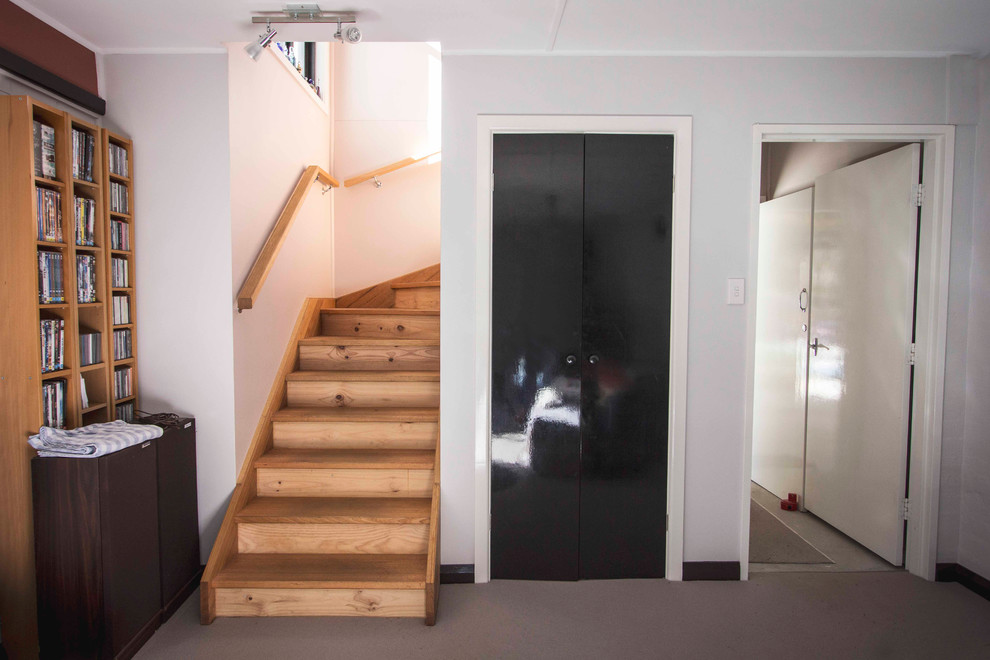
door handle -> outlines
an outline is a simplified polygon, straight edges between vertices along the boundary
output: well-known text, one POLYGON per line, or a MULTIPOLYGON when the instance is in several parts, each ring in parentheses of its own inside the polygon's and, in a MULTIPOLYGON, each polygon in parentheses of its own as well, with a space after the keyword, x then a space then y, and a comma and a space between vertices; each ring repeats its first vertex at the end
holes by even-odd
POLYGON ((576 363, 578 358, 574 355, 567 355, 565 359, 565 360, 568 365, 572 365, 576 363))
POLYGON ((807 311, 807 298, 808 292, 806 288, 802 288, 801 292, 799 294, 799 309, 802 311, 807 311))
POLYGON ((819 349, 830 350, 828 346, 819 343, 817 336, 809 347, 814 351, 814 355, 817 356, 819 349))
POLYGON ((595 364, 599 361, 599 357, 597 355, 593 354, 589 356, 588 361, 590 364, 595 364))

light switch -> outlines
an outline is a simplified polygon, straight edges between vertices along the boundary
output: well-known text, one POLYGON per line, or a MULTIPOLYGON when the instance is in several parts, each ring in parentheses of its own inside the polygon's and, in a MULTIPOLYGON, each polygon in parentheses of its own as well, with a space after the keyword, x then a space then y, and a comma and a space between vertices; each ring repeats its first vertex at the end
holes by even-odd
POLYGON ((745 279, 739 278, 729 278, 727 281, 727 304, 732 305, 742 305, 745 301, 745 279))

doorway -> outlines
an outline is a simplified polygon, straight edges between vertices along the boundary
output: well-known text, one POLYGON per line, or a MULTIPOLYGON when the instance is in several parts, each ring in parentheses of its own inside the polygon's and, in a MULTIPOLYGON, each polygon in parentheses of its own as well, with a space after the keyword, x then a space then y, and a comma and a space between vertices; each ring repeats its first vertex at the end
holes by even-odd
POLYGON ((496 134, 493 144, 492 351, 492 506, 491 511, 492 577, 518 579, 663 578, 665 538, 673 169, 673 136, 664 135, 570 134, 496 134))
MULTIPOLYGON (((754 166, 766 175, 765 151, 789 141, 808 154, 821 142, 834 153, 845 150, 860 153, 861 164, 840 163, 809 175, 806 162, 790 170, 815 180, 801 191, 777 190, 762 210, 754 198, 754 235, 751 274, 760 293, 772 287, 772 258, 760 222, 769 222, 765 210, 776 210, 778 218, 815 217, 812 257, 785 267, 793 276, 810 278, 785 296, 778 296, 791 321, 804 329, 800 341, 790 341, 789 373, 760 368, 767 355, 758 338, 766 332, 766 300, 759 300, 750 313, 749 385, 745 497, 742 549, 745 577, 750 569, 750 532, 790 517, 792 529, 800 512, 779 513, 779 499, 792 495, 800 508, 817 512, 814 522, 842 530, 853 541, 885 557, 879 568, 904 564, 913 574, 934 578, 934 526, 937 509, 938 427, 941 417, 941 364, 944 354, 945 294, 950 206, 945 190, 951 190, 951 168, 947 167, 946 153, 951 157, 951 127, 834 127, 831 135, 821 127, 757 126, 754 130, 754 166), (879 183, 870 167, 899 161, 898 185, 907 189, 894 195, 908 223, 897 226, 897 236, 854 236, 863 223, 844 226, 839 218, 852 218, 869 200, 868 183, 879 183), (883 340, 860 333, 862 342, 836 338, 833 346, 824 338, 852 318, 872 318, 866 330, 886 318, 888 331, 883 340), (869 415, 850 427, 856 408, 848 405, 852 389, 860 392, 858 399, 882 398, 885 415, 869 415), (768 430, 776 423, 807 425, 807 433, 784 435, 788 442, 766 442, 768 430), (774 396, 767 406, 774 373, 797 383, 788 397, 774 396), (844 259, 872 241, 872 257, 857 265, 844 259), (879 272, 896 269, 890 284, 871 287, 879 272), (883 510, 882 525, 869 511, 883 510), (925 156, 923 174, 918 172, 922 148, 925 156), (911 197, 922 204, 908 212, 911 197), (874 370, 879 375, 870 386, 868 375, 874 370), (867 439, 885 448, 874 452, 867 439), (782 414, 767 415, 774 404, 782 414), (843 186, 854 192, 845 198, 843 186)), ((765 175, 756 184, 766 196, 765 175)))
MULTIPOLYGON (((492 236, 492 160, 494 137, 502 133, 579 133, 657 134, 673 136, 673 207, 671 229, 669 378, 668 382, 667 423, 665 541, 664 574, 667 579, 680 580, 682 575, 683 539, 684 421, 686 402, 687 314, 690 195, 691 119, 684 117, 538 116, 481 116, 478 120, 478 231, 480 236, 492 236)), ((479 425, 476 437, 476 520, 475 573, 477 582, 488 582, 490 574, 492 450, 490 425, 492 406, 492 255, 488 241, 479 241, 477 281, 478 300, 489 301, 477 309, 478 343, 476 350, 476 385, 483 396, 479 402, 478 415, 479 425)))

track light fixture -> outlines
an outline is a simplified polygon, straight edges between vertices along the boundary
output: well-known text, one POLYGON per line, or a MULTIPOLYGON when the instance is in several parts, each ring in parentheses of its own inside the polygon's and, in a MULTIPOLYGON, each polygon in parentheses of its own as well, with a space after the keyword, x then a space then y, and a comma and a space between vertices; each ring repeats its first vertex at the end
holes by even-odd
POLYGON ((277 31, 271 27, 269 23, 264 34, 260 35, 258 39, 248 44, 245 48, 246 51, 253 60, 257 61, 264 49, 269 46, 276 35, 277 31))
POLYGON ((356 44, 362 41, 362 34, 360 29, 356 26, 352 26, 342 32, 342 28, 341 23, 338 23, 336 32, 333 39, 342 43, 356 44))
POLYGON ((252 23, 336 23, 338 29, 332 38, 342 43, 357 44, 362 40, 362 32, 356 25, 356 14, 348 13, 325 11, 315 4, 287 4, 281 11, 271 12, 255 12, 252 18, 252 23), (353 24, 349 27, 342 29, 344 24, 353 24))

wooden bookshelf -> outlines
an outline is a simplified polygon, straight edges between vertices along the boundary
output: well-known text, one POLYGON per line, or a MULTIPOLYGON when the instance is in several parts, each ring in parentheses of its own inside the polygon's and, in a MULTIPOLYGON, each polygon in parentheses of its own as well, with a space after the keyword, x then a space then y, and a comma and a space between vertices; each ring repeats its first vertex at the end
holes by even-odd
MULTIPOLYGON (((0 321, 4 349, 0 350, 0 399, 5 407, 0 419, 0 516, 5 522, 5 533, 0 535, 0 609, 4 640, 17 648, 37 646, 30 464, 34 451, 27 443, 28 436, 53 421, 44 418, 43 392, 46 385, 64 379, 66 388, 64 426, 70 428, 114 419, 111 303, 108 183, 105 156, 107 135, 101 127, 25 95, 0 96, 0 321), (39 253, 61 254, 63 300, 42 302, 39 273, 39 253), (63 365, 43 372, 41 321, 47 319, 64 321, 63 365), (53 128, 55 176, 38 175, 35 168, 34 120, 53 128), (58 192, 61 237, 40 236, 38 189, 58 192), (92 256, 95 300, 80 300, 77 278, 78 258, 92 256), (74 168, 73 130, 92 137, 91 172, 74 168), (76 197, 92 203, 93 229, 83 237, 77 235, 76 197), (99 332, 99 359, 82 365, 81 331, 99 332), (83 382, 88 396, 85 407, 81 398, 83 382)), ((131 143, 115 136, 108 138, 126 143, 129 151, 131 143)), ((133 181, 117 181, 131 187, 133 181)))
POLYGON ((128 403, 133 410, 138 407, 138 379, 136 328, 136 306, 134 234, 134 219, 133 144, 131 140, 104 129, 102 133, 102 155, 103 189, 106 196, 103 233, 106 237, 105 266, 109 284, 107 291, 106 318, 108 333, 108 413, 112 419, 119 419, 118 406, 128 403), (114 353, 114 331, 125 331, 130 333, 131 354, 119 356, 114 353), (127 300, 128 315, 124 322, 114 324, 114 297, 127 300), (116 373, 130 368, 130 392, 117 392, 116 373), (111 152, 114 148, 126 155, 126 172, 121 170, 111 171, 111 166, 120 159, 111 159, 111 152), (123 260, 126 281, 122 283, 112 281, 114 260, 123 260), (115 244, 112 237, 117 223, 127 228, 127 244, 115 244), (114 189, 124 192, 124 204, 114 203, 114 189))

